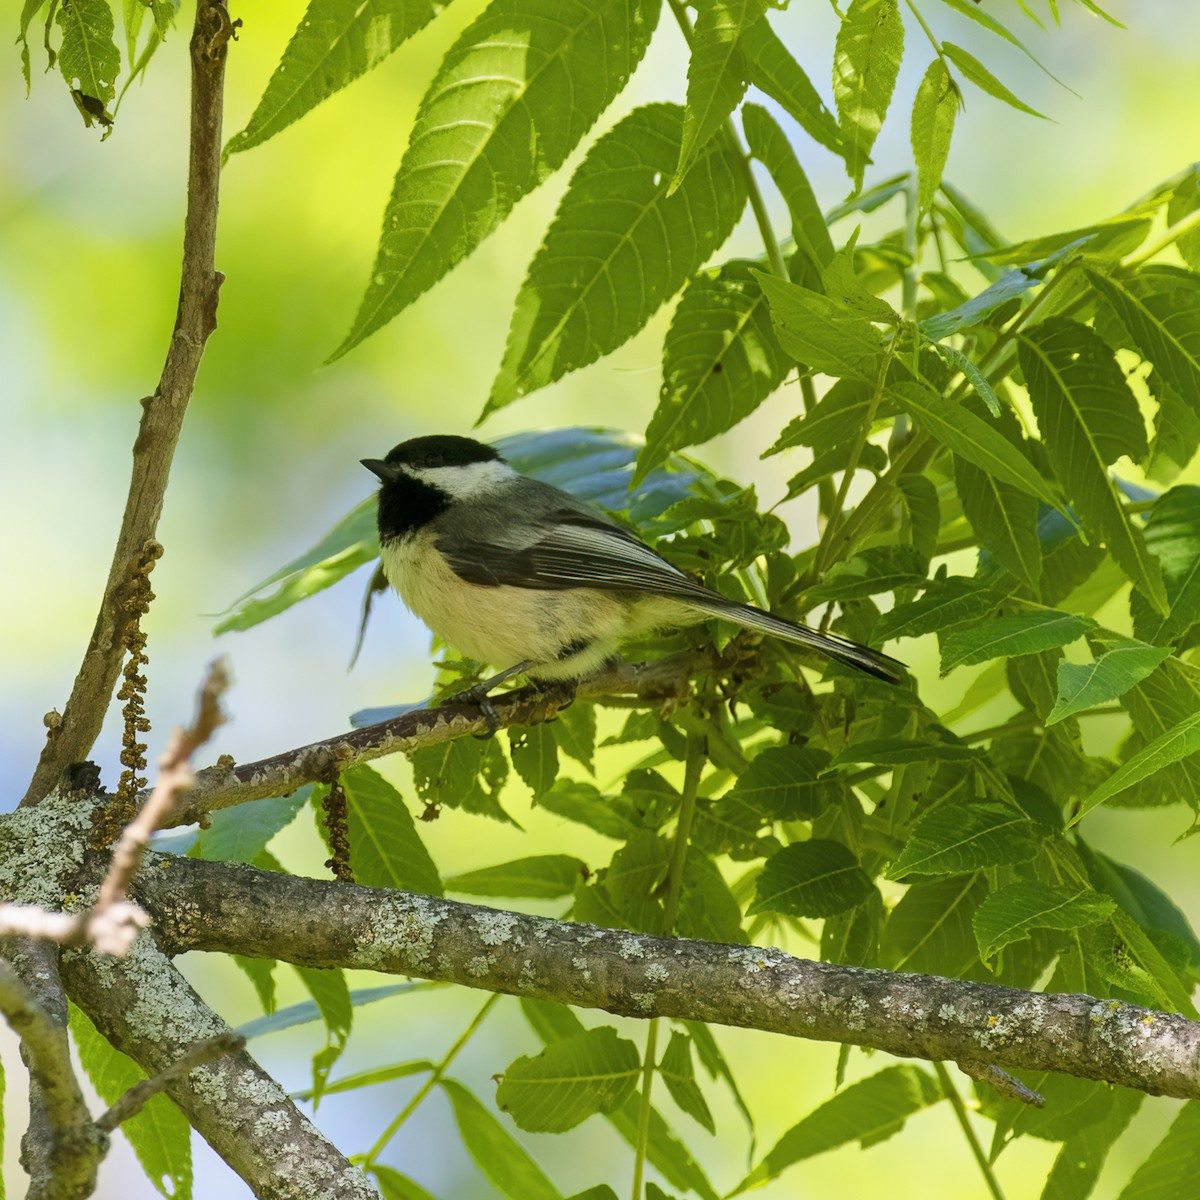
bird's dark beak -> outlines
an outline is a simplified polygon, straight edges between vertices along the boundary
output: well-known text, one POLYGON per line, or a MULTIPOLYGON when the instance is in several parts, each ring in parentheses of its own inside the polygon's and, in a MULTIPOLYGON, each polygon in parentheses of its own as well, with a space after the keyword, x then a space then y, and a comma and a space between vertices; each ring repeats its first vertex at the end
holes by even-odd
POLYGON ((361 464, 378 477, 383 483, 395 478, 396 470, 393 466, 383 460, 375 459, 362 459, 361 464))

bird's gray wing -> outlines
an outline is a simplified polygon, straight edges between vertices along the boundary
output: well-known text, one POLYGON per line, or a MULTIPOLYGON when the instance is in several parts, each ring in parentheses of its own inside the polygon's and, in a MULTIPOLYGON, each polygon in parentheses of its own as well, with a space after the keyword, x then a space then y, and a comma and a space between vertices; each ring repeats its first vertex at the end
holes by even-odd
POLYGON ((594 588, 602 590, 647 592, 693 602, 728 603, 684 574, 632 535, 605 520, 574 508, 542 513, 536 526, 526 525, 507 529, 499 539, 484 540, 446 531, 437 537, 437 545, 454 572, 466 581, 487 586, 503 585, 547 589, 594 588))

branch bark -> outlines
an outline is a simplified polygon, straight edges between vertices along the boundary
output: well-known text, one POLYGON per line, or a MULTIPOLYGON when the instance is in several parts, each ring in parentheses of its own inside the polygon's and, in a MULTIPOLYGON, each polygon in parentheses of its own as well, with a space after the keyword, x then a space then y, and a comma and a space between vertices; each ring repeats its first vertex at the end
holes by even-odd
POLYGON ((898 1056, 1059 1072, 1170 1096, 1200 1099, 1200 1023, 1109 999, 1039 993, 930 976, 859 968, 793 958, 780 950, 651 937, 352 884, 296 878, 241 866, 156 856, 148 860, 135 888, 170 953, 205 950, 281 959, 298 965, 366 969, 433 979, 643 1018, 659 1016, 697 1020, 877 1048, 898 1056))
MULTIPOLYGON (((276 1081, 243 1049, 196 1067, 183 1077, 168 1077, 164 1088, 197 1130, 261 1200, 309 1200, 316 1195, 335 1200, 379 1200, 369 1181, 307 1120, 276 1081)), ((214 1014, 148 936, 143 935, 124 959, 109 959, 90 951, 68 951, 63 960, 63 979, 71 996, 111 1044, 134 1059, 150 1076, 166 1072, 201 1044, 236 1035, 214 1014)))
MULTIPOLYGON (((416 710, 395 718, 239 766, 228 759, 196 773, 195 783, 163 826, 190 824, 207 812, 263 798, 286 795, 307 782, 331 782, 343 769, 384 756, 490 731, 476 704, 447 704, 439 707, 416 710)), ((691 677, 705 662, 695 655, 683 654, 645 664, 622 664, 580 685, 577 692, 565 687, 523 688, 494 697, 492 702, 501 727, 536 724, 550 719, 577 696, 581 699, 632 697, 640 704, 682 701, 689 694, 691 677)))
POLYGON ((208 336, 215 329, 218 292, 222 277, 215 269, 215 245, 218 202, 224 77, 228 42, 233 30, 224 0, 198 0, 191 43, 192 83, 189 160, 181 280, 176 321, 161 378, 154 394, 142 400, 143 413, 133 452, 132 476, 123 517, 94 629, 62 717, 50 731, 22 805, 35 805, 54 789, 69 765, 85 759, 99 734, 121 667, 130 617, 124 602, 134 569, 156 530, 173 456, 208 336))

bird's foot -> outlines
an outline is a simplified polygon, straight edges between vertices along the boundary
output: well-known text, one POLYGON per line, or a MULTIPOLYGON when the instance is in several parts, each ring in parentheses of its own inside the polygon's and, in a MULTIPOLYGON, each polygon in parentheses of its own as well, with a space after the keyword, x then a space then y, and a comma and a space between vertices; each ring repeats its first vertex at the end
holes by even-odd
POLYGON ((478 707, 482 716, 488 727, 487 732, 472 735, 485 740, 494 736, 501 727, 502 722, 496 709, 490 699, 491 681, 488 680, 459 691, 451 693, 443 698, 441 704, 472 704, 478 707))

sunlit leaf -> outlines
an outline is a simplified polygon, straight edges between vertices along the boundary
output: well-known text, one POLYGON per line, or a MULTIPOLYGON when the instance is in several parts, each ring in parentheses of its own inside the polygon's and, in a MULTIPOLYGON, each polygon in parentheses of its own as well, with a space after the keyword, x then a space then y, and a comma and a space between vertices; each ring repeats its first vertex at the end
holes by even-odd
POLYGON ((114 40, 114 18, 106 0, 70 0, 57 6, 56 20, 62 34, 57 63, 88 127, 95 121, 108 128, 113 124, 108 108, 115 97, 115 82, 120 70, 120 52, 114 40))
POLYGON ((658 1066, 659 1071, 672 1097, 678 1106, 711 1133, 715 1133, 715 1126, 711 1112, 696 1081, 691 1055, 691 1039, 685 1034, 675 1030, 658 1066))
POLYGON ((746 200, 744 177, 723 139, 709 142, 674 192, 669 187, 680 149, 682 114, 677 106, 656 103, 635 110, 595 143, 573 177, 555 218, 518 294, 504 357, 485 410, 488 414, 617 348, 637 332, 729 236, 746 200))
POLYGON ((947 57, 961 70, 967 79, 989 95, 1022 112, 1044 119, 1046 116, 1023 102, 997 79, 982 63, 966 50, 947 41, 942 43, 942 48, 947 57))
POLYGON ((209 814, 207 827, 201 828, 188 856, 214 861, 249 863, 263 850, 275 835, 290 824, 297 814, 308 802, 313 790, 313 785, 306 785, 288 796, 261 800, 215 811, 209 814))
POLYGON ((992 892, 974 913, 973 924, 981 958, 988 961, 1006 946, 1029 937, 1035 928, 1066 930, 1095 923, 1108 917, 1116 906, 1114 901, 1087 888, 1056 887, 1034 880, 1024 880, 992 892))
POLYGON ((508 731, 509 753, 514 767, 532 792, 535 800, 552 786, 558 774, 559 765, 558 748, 554 730, 546 722, 535 725, 508 731))
POLYGON ((910 136, 918 175, 918 201, 922 212, 930 208, 937 193, 949 151, 956 117, 961 102, 957 87, 940 58, 934 58, 919 85, 913 107, 910 136))
POLYGON ((443 881, 446 892, 491 897, 520 897, 551 898, 570 894, 586 869, 583 861, 568 855, 553 854, 529 857, 448 877, 443 881))
POLYGON ((418 1183, 394 1168, 375 1162, 367 1169, 379 1185, 383 1200, 438 1200, 434 1195, 418 1183))
POLYGON ((1084 710, 1115 700, 1152 672, 1171 652, 1170 647, 1155 647, 1131 640, 1117 642, 1089 663, 1079 664, 1063 660, 1058 665, 1058 695, 1053 709, 1046 719, 1046 724, 1053 724, 1084 710))
POLYGON ((385 213, 379 248, 366 292, 349 334, 332 356, 340 356, 403 310, 496 229, 518 201, 552 175, 626 83, 645 50, 659 15, 659 0, 494 0, 453 45, 422 102, 385 213))
POLYGON ((978 951, 972 925, 973 916, 988 890, 981 872, 913 882, 890 913, 880 939, 879 964, 892 970, 943 975, 952 978, 963 977, 978 961, 978 951))
POLYGON ((944 579, 931 579, 920 598, 897 605, 882 615, 875 629, 875 636, 880 643, 899 637, 917 637, 968 621, 976 621, 999 605, 1003 598, 1002 593, 967 577, 951 576, 944 579))

